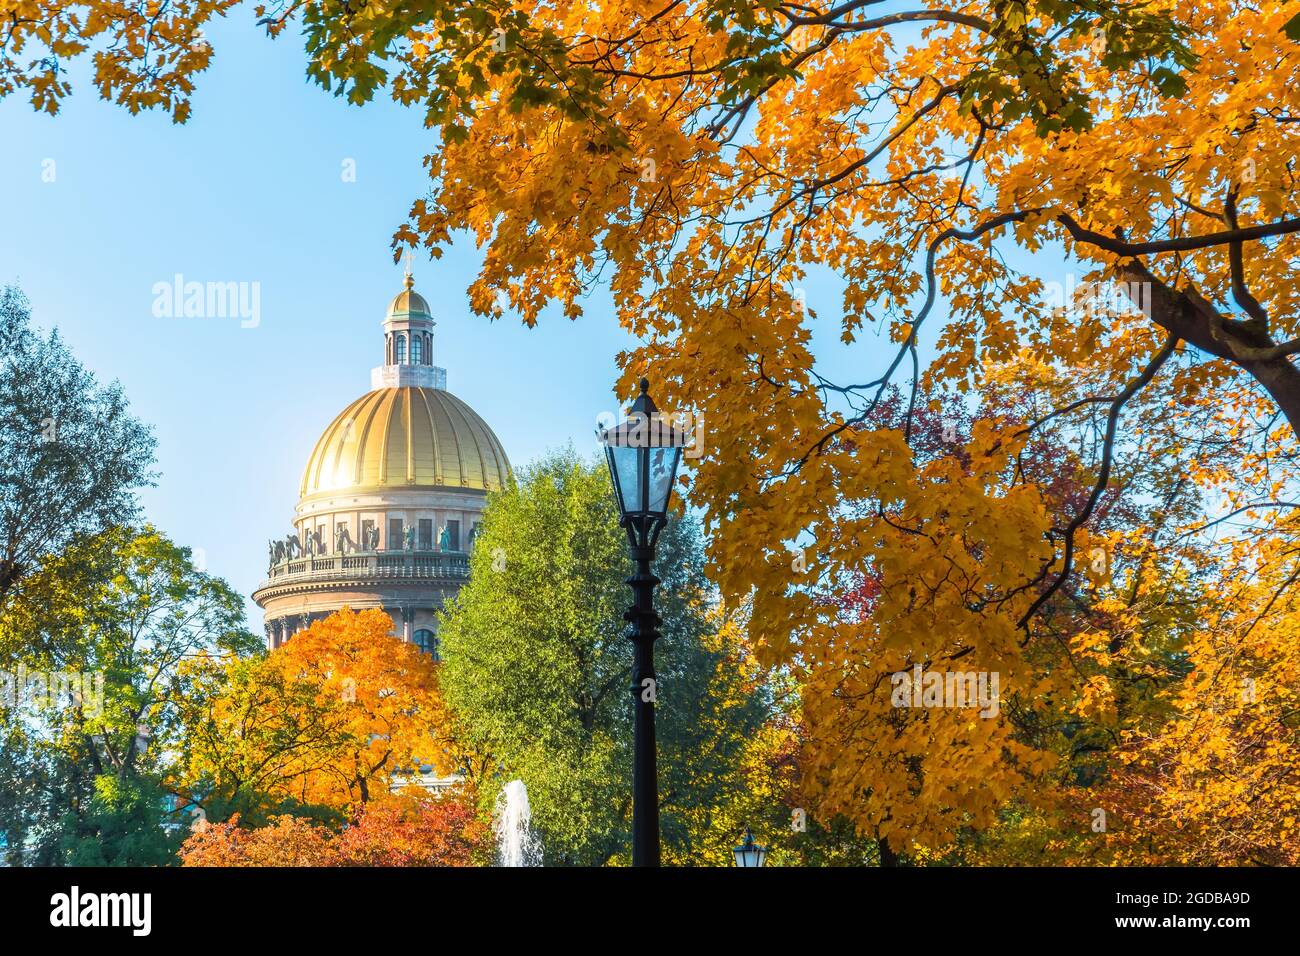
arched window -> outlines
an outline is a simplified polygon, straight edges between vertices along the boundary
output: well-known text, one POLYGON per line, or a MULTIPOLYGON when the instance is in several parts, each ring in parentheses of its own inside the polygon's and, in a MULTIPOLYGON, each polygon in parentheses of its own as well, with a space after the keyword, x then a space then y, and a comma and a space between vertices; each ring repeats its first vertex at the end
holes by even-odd
POLYGON ((423 350, 424 340, 422 335, 413 335, 411 343, 411 360, 412 364, 417 365, 423 364, 423 350))
POLYGON ((405 364, 406 360, 406 339, 405 335, 398 335, 396 339, 396 343, 395 364, 405 364))
POLYGON ((436 634, 432 631, 427 629, 419 629, 414 632, 414 642, 421 651, 430 655, 436 660, 438 660, 438 646, 436 634))

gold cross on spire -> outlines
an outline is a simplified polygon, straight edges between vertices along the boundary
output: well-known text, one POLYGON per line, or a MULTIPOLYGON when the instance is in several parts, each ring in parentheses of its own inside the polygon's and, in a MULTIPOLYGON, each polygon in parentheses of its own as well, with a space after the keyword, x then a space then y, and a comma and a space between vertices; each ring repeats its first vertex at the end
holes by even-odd
POLYGON ((412 254, 409 248, 406 253, 405 288, 409 290, 413 288, 412 259, 412 254))

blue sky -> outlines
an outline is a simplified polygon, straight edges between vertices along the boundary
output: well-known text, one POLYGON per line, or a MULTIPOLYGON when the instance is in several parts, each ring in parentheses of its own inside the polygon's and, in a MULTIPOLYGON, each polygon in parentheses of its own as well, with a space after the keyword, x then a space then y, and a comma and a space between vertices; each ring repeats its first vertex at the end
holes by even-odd
MULTIPOLYGON (((382 361, 380 325, 388 301, 401 287, 402 268, 392 264, 388 241, 413 200, 428 190, 421 157, 437 142, 418 114, 380 99, 361 110, 306 81, 301 39, 288 35, 271 42, 253 24, 250 9, 240 9, 207 33, 217 51, 212 67, 200 76, 190 123, 175 127, 164 114, 133 116, 99 99, 82 72, 74 70, 75 89, 58 117, 36 115, 23 98, 0 99, 0 284, 17 282, 30 298, 38 325, 58 327, 79 358, 103 380, 120 380, 138 417, 152 425, 158 439, 159 485, 143 494, 146 517, 177 542, 202 550, 208 568, 247 595, 263 577, 267 538, 287 534, 302 468, 317 435, 339 410, 369 387, 369 369, 382 361), (153 287, 180 273, 187 281, 259 283, 260 324, 247 329, 235 319, 155 317, 153 287), (355 161, 356 182, 343 181, 347 160, 355 161)), ((531 331, 510 318, 494 323, 470 315, 464 291, 479 259, 471 241, 460 241, 437 263, 415 260, 416 287, 429 299, 438 321, 434 360, 449 369, 448 388, 473 406, 498 433, 516 467, 570 440, 582 451, 592 450, 596 414, 614 408, 615 354, 635 343, 617 327, 606 298, 598 293, 576 324, 553 314, 531 331)), ((827 317, 814 328, 814 350, 830 357, 826 372, 856 378, 889 348, 869 331, 849 355, 836 344, 836 288, 811 281, 807 301, 827 317)), ((250 625, 260 629, 261 617, 249 602, 250 625)))
MULTIPOLYGON (((369 388, 369 369, 382 362, 381 322, 389 299, 401 289, 402 269, 392 263, 388 240, 412 201, 428 189, 420 160, 434 141, 417 114, 380 100, 361 110, 307 83, 299 38, 265 39, 244 9, 207 32, 218 54, 198 85, 191 122, 176 127, 163 115, 131 115, 103 101, 82 78, 58 117, 37 116, 23 98, 0 99, 0 284, 17 282, 27 294, 39 325, 58 326, 77 356, 103 380, 121 380, 136 415, 155 427, 160 483, 142 495, 147 517, 178 542, 204 551, 208 567, 247 595, 263 576, 267 538, 287 533, 303 465, 319 432, 342 407, 369 388), (188 280, 258 282, 261 296, 259 327, 242 329, 237 319, 156 318, 152 287, 178 273, 188 280), (343 162, 356 162, 356 183, 343 182, 343 162), (52 159, 55 182, 41 181, 52 159)), ((415 260, 416 287, 429 299, 438 320, 434 359, 449 370, 448 387, 478 410, 500 436, 516 466, 568 440, 587 450, 597 412, 613 408, 614 355, 630 344, 599 297, 579 323, 556 317, 536 329, 471 317, 464 292, 478 259, 472 244, 465 241, 437 262, 415 260)), ((250 624, 261 626, 250 602, 250 624)))

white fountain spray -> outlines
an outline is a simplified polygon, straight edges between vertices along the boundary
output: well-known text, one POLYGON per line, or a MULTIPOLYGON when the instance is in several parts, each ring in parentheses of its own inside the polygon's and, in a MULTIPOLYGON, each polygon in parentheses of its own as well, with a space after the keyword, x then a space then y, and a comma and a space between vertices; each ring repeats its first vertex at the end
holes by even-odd
POLYGON ((538 838, 531 830, 530 821, 531 816, 526 788, 522 780, 511 780, 496 797, 494 826, 498 849, 498 865, 506 867, 541 866, 541 847, 538 838))

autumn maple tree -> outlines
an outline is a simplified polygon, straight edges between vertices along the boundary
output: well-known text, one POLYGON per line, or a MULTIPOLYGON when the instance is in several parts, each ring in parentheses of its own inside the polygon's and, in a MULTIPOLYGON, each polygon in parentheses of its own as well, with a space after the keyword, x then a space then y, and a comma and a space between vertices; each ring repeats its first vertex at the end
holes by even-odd
POLYGON ((101 96, 135 113, 156 108, 168 111, 176 122, 185 122, 190 114, 195 75, 208 67, 214 51, 202 32, 205 25, 237 4, 238 0, 49 0, 3 0, 0 4, 0 96, 24 92, 35 109, 54 115, 73 88, 69 62, 89 55, 93 84, 101 96))
POLYGON ((349 814, 401 787, 402 779, 427 767, 451 771, 444 709, 436 685, 436 663, 412 645, 392 635, 392 618, 377 609, 355 612, 345 609, 311 625, 265 657, 236 660, 215 666, 203 659, 191 665, 208 679, 184 712, 186 761, 175 788, 195 801, 212 821, 240 812, 251 825, 280 808, 318 807, 349 814))
POLYGON ((469 866, 481 862, 490 843, 487 828, 475 815, 472 805, 452 798, 421 795, 367 805, 341 832, 301 817, 280 814, 265 826, 249 829, 240 827, 238 818, 197 827, 180 850, 181 865, 192 867, 300 866, 378 866, 391 867, 469 866))

